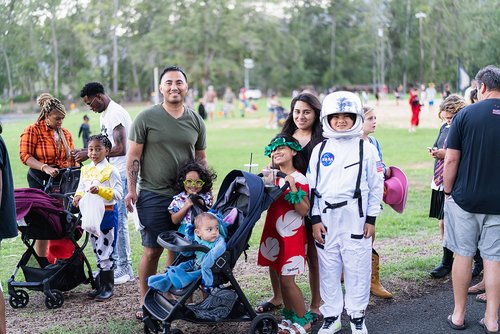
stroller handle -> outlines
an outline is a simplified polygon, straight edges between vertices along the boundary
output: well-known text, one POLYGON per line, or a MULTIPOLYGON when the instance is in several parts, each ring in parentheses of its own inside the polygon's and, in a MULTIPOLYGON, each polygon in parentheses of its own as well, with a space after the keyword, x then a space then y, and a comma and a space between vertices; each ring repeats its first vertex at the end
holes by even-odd
MULTIPOLYGON (((282 192, 286 190, 289 186, 290 185, 288 181, 287 180, 281 188, 280 187, 280 192, 282 192)), ((288 175, 278 170, 275 175, 281 178, 284 178, 288 175)), ((260 173, 256 175, 262 178, 264 176, 263 173, 260 173)))
MULTIPOLYGON (((77 170, 81 169, 81 166, 77 166, 73 167, 69 167, 63 168, 58 169, 58 174, 56 177, 58 177, 64 173, 69 170, 77 170)), ((48 180, 46 186, 45 184, 44 192, 49 193, 49 190, 52 188, 52 184, 54 183, 54 177, 50 176, 50 177, 48 180)), ((75 192, 71 193, 68 193, 68 195, 73 195, 74 193, 75 192)), ((53 195, 53 193, 51 193, 49 194, 53 195)))
POLYGON ((197 243, 193 243, 185 238, 181 234, 176 231, 167 231, 159 234, 157 240, 158 244, 164 248, 178 252, 190 252, 199 251, 207 253, 211 250, 209 248, 203 245, 197 243))

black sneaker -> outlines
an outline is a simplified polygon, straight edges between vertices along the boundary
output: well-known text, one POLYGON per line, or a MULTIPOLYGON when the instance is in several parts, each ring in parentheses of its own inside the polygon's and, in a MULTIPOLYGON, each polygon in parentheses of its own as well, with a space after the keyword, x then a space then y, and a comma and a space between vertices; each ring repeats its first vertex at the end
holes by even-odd
POLYGON ((333 334, 339 332, 341 329, 341 325, 340 316, 335 316, 333 317, 325 317, 323 323, 322 327, 319 329, 318 334, 333 334))

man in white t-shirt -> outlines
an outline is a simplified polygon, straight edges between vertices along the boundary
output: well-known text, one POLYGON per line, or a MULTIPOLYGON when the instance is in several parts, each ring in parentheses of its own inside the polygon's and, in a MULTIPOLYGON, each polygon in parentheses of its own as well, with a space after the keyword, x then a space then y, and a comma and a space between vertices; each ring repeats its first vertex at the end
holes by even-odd
MULTIPOLYGON (((115 261, 114 284, 122 284, 128 281, 133 281, 134 277, 132 266, 129 235, 128 230, 128 220, 127 211, 124 203, 124 199, 127 193, 126 166, 127 139, 132 121, 127 111, 121 106, 105 94, 104 88, 101 83, 95 82, 90 82, 85 85, 80 92, 80 96, 89 107, 93 111, 100 114, 100 124, 101 134, 106 135, 111 142, 112 146, 109 162, 119 170, 122 182, 124 193, 123 197, 118 204, 118 211, 119 217, 117 243, 115 248, 116 252, 113 256, 115 261)), ((87 150, 84 149, 76 151, 74 155, 77 162, 83 161, 87 159, 87 150)))

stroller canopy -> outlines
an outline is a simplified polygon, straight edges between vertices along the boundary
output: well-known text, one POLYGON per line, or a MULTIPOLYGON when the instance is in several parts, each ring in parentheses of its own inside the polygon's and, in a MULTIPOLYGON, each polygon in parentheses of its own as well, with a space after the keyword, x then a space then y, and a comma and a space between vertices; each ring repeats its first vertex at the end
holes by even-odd
POLYGON ((62 199, 53 198, 41 190, 32 188, 21 188, 14 191, 16 206, 16 218, 21 232, 26 232, 32 229, 38 230, 43 235, 33 235, 37 239, 58 239, 64 237, 66 231, 64 227, 66 216, 63 205, 62 199))
POLYGON ((233 208, 237 208, 239 212, 238 222, 235 231, 229 235, 229 239, 227 242, 227 250, 230 252, 231 260, 230 266, 233 267, 241 254, 247 247, 252 230, 255 224, 260 218, 263 211, 267 210, 270 205, 276 197, 269 193, 261 178, 256 175, 247 172, 236 170, 232 170, 225 178, 220 188, 216 202, 212 208, 224 214, 233 208))

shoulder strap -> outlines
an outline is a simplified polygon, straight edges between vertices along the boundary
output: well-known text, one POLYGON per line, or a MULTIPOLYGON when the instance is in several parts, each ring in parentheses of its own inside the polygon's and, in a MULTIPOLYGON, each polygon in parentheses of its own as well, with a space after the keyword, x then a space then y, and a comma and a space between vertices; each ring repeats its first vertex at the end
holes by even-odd
POLYGON ((363 158, 364 140, 360 138, 359 145, 359 168, 357 177, 356 186, 353 197, 354 199, 358 198, 358 205, 360 217, 364 216, 363 212, 362 203, 362 199, 360 185, 362 173, 363 165, 363 158))
POLYGON ((314 188, 311 189, 310 208, 310 216, 312 216, 312 210, 315 197, 321 198, 321 196, 316 190, 319 177, 320 166, 321 156, 323 150, 326 144, 327 139, 324 139, 321 144, 318 154, 318 160, 316 166, 316 178, 314 188))

